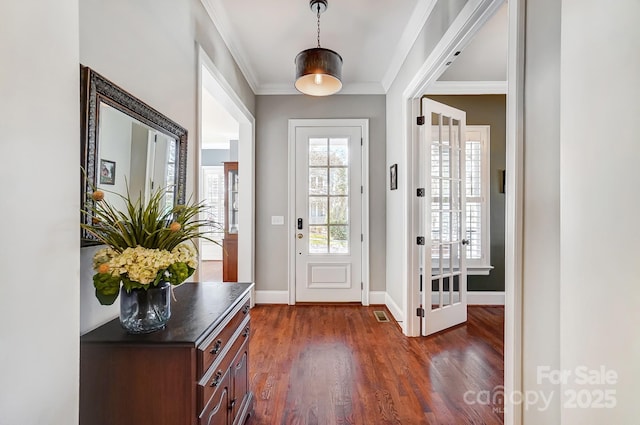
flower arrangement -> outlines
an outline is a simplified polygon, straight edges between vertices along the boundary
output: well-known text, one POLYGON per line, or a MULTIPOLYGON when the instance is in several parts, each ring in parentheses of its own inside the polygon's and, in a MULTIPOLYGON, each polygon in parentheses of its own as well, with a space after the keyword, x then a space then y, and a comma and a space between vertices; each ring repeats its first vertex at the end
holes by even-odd
POLYGON ((108 192, 124 200, 125 211, 118 210, 105 200, 105 193, 95 188, 91 196, 93 202, 85 213, 92 216, 91 224, 80 224, 83 228, 107 246, 97 251, 93 259, 94 276, 93 281, 97 297, 102 305, 111 305, 117 299, 121 284, 128 293, 137 288, 147 290, 165 281, 177 286, 192 275, 197 266, 197 252, 194 239, 203 238, 219 245, 217 241, 213 240, 206 236, 207 228, 217 224, 197 218, 204 210, 204 204, 177 205, 171 209, 165 206, 167 187, 153 192, 146 203, 140 199, 132 201, 128 191, 126 196, 113 192, 108 192))

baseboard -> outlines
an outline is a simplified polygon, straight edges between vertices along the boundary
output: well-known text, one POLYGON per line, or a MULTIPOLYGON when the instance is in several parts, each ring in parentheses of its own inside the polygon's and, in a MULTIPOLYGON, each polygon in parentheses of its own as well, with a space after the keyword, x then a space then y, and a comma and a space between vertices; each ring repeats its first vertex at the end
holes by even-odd
MULTIPOLYGON (((288 291, 262 290, 255 290, 254 300, 255 298, 255 304, 288 304, 289 298, 288 291)), ((369 294, 369 305, 385 305, 388 297, 386 291, 371 291, 369 294)))
MULTIPOLYGON (((467 291, 467 298, 468 305, 505 305, 505 295, 504 291, 467 291)), ((396 321, 400 322, 404 320, 404 316, 401 309, 385 291, 371 291, 369 294, 369 300, 371 305, 386 305, 396 321)), ((288 304, 289 298, 288 291, 262 290, 255 290, 255 304, 288 304)), ((436 303, 437 299, 432 301, 436 303)))
POLYGON ((505 291, 467 291, 467 299, 468 305, 505 305, 505 291))
POLYGON ((384 305, 385 303, 386 292, 384 291, 370 291, 369 294, 369 304, 372 305, 384 305))
POLYGON ((404 320, 404 315, 402 312, 402 310, 388 294, 389 293, 385 293, 385 301, 384 303, 389 310, 392 315, 397 322, 403 322, 404 320))
POLYGON ((289 300, 289 295, 288 291, 264 290, 255 290, 255 304, 288 304, 289 300))
MULTIPOLYGON (((505 296, 504 292, 496 291, 467 291, 467 305, 505 305, 505 296)), ((432 293, 432 304, 438 305, 439 303, 438 293, 432 293)), ((445 305, 450 304, 449 297, 449 293, 443 293, 443 301, 445 305)))

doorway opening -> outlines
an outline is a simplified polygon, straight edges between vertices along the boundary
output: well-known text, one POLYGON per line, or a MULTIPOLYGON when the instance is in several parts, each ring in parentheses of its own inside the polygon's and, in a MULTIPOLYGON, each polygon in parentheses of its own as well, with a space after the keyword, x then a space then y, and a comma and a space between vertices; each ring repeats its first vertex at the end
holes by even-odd
MULTIPOLYGON (((522 183, 523 145, 522 126, 523 106, 524 22, 524 1, 512 0, 508 2, 508 47, 506 92, 507 96, 506 119, 506 161, 505 275, 504 390, 506 395, 522 391, 522 342, 521 338, 522 320, 522 183)), ((448 32, 443 38, 403 94, 403 112, 407 125, 406 141, 407 193, 405 250, 407 283, 403 290, 405 320, 402 326, 405 335, 418 336, 420 331, 420 318, 412 316, 420 304, 419 285, 419 258, 415 243, 416 225, 415 185, 418 169, 415 163, 415 142, 420 137, 414 121, 419 114, 420 99, 451 61, 505 1, 499 0, 486 0, 467 4, 448 32)), ((505 399, 504 424, 520 424, 522 420, 522 407, 505 399)))
POLYGON ((199 134, 197 147, 197 198, 207 206, 206 213, 201 219, 211 221, 212 237, 218 244, 200 240, 200 265, 196 279, 202 281, 253 282, 255 258, 254 235, 255 188, 254 177, 255 173, 254 152, 255 119, 201 47, 199 53, 199 134))

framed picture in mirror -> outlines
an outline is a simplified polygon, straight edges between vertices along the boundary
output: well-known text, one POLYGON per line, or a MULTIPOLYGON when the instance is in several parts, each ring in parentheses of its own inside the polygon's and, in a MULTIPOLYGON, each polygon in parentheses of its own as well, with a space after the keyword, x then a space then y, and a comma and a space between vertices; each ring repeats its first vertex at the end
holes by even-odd
POLYGON ((100 184, 115 185, 115 175, 116 163, 113 161, 101 159, 100 164, 100 184))

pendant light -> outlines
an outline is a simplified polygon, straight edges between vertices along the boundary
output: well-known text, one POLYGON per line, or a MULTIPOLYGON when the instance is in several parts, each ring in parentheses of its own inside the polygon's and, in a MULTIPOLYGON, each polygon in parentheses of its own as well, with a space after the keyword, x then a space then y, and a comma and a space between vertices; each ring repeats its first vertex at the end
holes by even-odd
POLYGON ((304 94, 315 96, 326 96, 331 95, 341 90, 342 86, 341 78, 342 58, 339 54, 332 50, 320 47, 320 14, 324 12, 328 6, 328 0, 310 0, 310 9, 317 14, 317 47, 305 50, 299 53, 295 58, 296 72, 296 80, 295 85, 296 89, 304 94))

